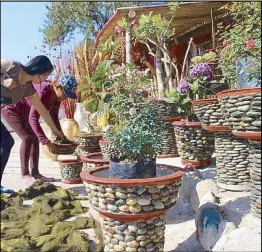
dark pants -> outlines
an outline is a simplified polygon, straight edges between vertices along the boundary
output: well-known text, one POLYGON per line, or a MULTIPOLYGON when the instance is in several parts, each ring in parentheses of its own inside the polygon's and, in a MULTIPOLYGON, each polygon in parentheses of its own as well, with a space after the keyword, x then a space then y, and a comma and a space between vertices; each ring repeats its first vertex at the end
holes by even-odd
MULTIPOLYGON (((38 166, 39 160, 39 142, 37 137, 33 131, 29 123, 28 116, 27 114, 23 114, 18 111, 16 112, 2 109, 1 113, 3 117, 10 127, 15 131, 22 141, 20 150, 21 170, 21 175, 30 175, 29 166, 29 160, 30 164, 31 175, 34 176, 39 174, 38 166)), ((1 134, 2 137, 2 131, 1 134)))
POLYGON ((11 150, 14 144, 14 140, 10 133, 6 128, 2 122, 1 120, 1 180, 5 168, 9 158, 11 150))

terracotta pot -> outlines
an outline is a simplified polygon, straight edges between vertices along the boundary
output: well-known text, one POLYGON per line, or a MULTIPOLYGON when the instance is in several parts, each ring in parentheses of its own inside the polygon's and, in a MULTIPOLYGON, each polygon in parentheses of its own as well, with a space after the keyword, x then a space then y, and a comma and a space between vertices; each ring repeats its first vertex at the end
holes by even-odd
POLYGON ((73 141, 75 137, 75 135, 79 133, 79 127, 77 122, 73 119, 64 119, 63 123, 61 125, 62 130, 64 134, 69 140, 73 141))
POLYGON ((209 165, 212 155, 214 151, 214 134, 203 129, 200 122, 173 122, 177 146, 179 156, 180 156, 184 165, 189 164, 189 165, 198 166, 209 165))
POLYGON ((81 161, 61 161, 60 163, 59 161, 61 177, 61 181, 66 184, 75 184, 82 183, 82 181, 80 175, 80 174, 82 170, 83 162, 81 161))
POLYGON ((233 134, 242 135, 245 133, 248 135, 253 135, 255 136, 260 135, 261 140, 261 88, 251 88, 249 89, 239 89, 224 91, 217 94, 221 107, 222 112, 229 125, 232 129, 233 134), (249 133, 252 132, 252 134, 249 133))

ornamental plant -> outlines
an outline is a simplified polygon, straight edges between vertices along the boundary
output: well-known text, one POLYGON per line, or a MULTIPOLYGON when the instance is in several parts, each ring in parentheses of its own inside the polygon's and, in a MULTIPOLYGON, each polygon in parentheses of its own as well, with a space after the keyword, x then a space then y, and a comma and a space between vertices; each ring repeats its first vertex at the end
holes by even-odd
POLYGON ((261 87, 261 2, 233 2, 233 4, 224 6, 229 12, 232 19, 232 23, 226 27, 222 25, 219 26, 220 31, 220 35, 223 40, 223 47, 220 53, 220 58, 219 65, 228 84, 230 89, 237 88, 237 84, 236 61, 239 59, 243 59, 247 58, 251 59, 252 63, 247 65, 244 71, 248 72, 248 81, 252 81, 254 79, 258 79, 257 85, 261 87))
POLYGON ((160 120, 157 111, 153 106, 149 104, 148 106, 144 106, 140 107, 138 112, 134 107, 131 111, 130 109, 129 119, 128 123, 123 127, 115 131, 110 131, 105 134, 104 139, 110 142, 110 146, 117 151, 109 158, 113 161, 118 162, 132 163, 141 161, 147 158, 152 158, 156 157, 157 153, 161 152, 162 148, 162 143, 161 145, 164 130, 164 126, 160 120))
MULTIPOLYGON (((210 81, 212 80, 213 74, 212 68, 206 63, 196 63, 198 64, 194 64, 190 67, 189 74, 189 81, 191 84, 190 88, 193 92, 193 93, 197 94, 201 97, 212 94, 210 87, 211 87, 211 83, 210 81)), ((180 87, 182 83, 180 83, 180 87)))

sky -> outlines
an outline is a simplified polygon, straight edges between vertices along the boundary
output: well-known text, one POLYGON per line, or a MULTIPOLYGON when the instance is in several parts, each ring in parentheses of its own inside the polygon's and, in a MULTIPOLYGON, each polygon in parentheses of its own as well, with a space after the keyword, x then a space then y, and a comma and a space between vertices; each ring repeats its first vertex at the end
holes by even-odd
MULTIPOLYGON (((43 43, 43 35, 38 29, 43 27, 43 26, 47 11, 45 7, 48 2, 1 2, 1 58, 5 58, 18 61, 25 65, 29 60, 28 56, 33 57, 38 55, 43 54, 40 50, 43 43)), ((73 48, 74 44, 77 43, 83 39, 83 36, 77 34, 75 40, 62 46, 62 52, 73 48)))

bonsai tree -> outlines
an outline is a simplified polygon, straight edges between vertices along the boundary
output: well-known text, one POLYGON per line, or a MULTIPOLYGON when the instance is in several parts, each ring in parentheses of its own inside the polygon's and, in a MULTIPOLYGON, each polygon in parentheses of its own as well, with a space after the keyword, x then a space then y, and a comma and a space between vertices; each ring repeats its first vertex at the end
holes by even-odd
POLYGON ((134 108, 134 107, 130 109, 129 120, 126 124, 114 131, 107 132, 103 138, 109 142, 110 147, 114 150, 110 156, 110 177, 127 178, 143 178, 156 176, 156 171, 155 156, 160 152, 162 147, 163 127, 157 112, 151 104, 146 106, 142 106, 138 109, 134 108))

